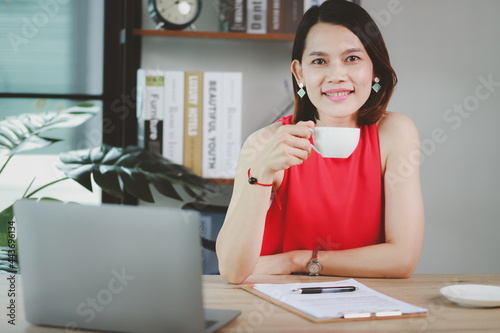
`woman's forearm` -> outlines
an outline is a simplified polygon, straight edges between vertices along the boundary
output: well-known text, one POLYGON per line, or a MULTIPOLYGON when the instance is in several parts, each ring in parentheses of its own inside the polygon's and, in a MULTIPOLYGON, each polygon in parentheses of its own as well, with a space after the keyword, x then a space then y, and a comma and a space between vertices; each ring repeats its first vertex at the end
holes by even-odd
POLYGON ((260 255, 264 230, 265 220, 269 203, 270 193, 271 189, 259 186, 251 186, 247 184, 246 188, 236 195, 232 200, 222 228, 218 236, 216 246, 220 274, 227 280, 232 283, 240 283, 246 279, 252 273, 260 255))
POLYGON ((271 184, 278 189, 284 176, 284 171, 291 166, 301 164, 311 155, 311 146, 309 140, 311 133, 310 129, 315 125, 312 121, 290 125, 273 124, 251 135, 244 144, 240 154, 233 193, 223 226, 218 236, 216 248, 219 264, 219 271, 226 280, 233 283, 241 283, 253 272, 259 260, 261 251, 268 207, 272 189, 271 184), (249 183, 250 176, 256 179, 259 183, 249 183))
MULTIPOLYGON (((412 249, 390 243, 383 243, 374 245, 347 250, 329 251, 319 251, 318 255, 318 259, 322 267, 320 275, 348 276, 382 278, 407 278, 411 276, 417 265, 420 255, 420 249, 412 249)), ((312 251, 293 251, 293 265, 292 270, 298 272, 307 272, 307 266, 312 256, 312 251)))

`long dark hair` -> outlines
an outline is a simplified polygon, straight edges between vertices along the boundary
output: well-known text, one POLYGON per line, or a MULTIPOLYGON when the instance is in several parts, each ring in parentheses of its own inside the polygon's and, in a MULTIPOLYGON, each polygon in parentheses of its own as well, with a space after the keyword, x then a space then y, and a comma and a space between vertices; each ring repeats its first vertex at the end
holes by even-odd
MULTIPOLYGON (((397 82, 397 76, 390 63, 389 55, 383 38, 376 24, 367 12, 362 8, 354 3, 343 0, 327 0, 320 6, 314 6, 305 13, 297 29, 292 52, 292 62, 297 59, 301 64, 307 35, 312 27, 318 23, 329 23, 344 26, 355 34, 363 44, 373 64, 373 69, 375 76, 379 77, 381 88, 377 94, 372 90, 367 102, 357 111, 357 126, 373 124, 378 121, 386 110, 388 104, 397 82)), ((311 102, 307 94, 301 99, 294 93, 295 104, 293 122, 312 120, 316 122, 319 117, 318 111, 311 102)), ((292 74, 292 79, 294 91, 300 90, 292 74)))

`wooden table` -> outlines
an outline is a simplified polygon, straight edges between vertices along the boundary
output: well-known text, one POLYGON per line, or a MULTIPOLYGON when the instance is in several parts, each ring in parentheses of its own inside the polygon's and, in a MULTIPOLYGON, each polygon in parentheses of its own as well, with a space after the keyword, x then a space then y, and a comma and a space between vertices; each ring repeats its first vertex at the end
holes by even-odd
MULTIPOLYGON (((485 274, 471 275, 415 275, 408 279, 369 279, 357 278, 358 281, 379 292, 411 304, 427 308, 429 311, 428 316, 420 318, 396 319, 327 323, 316 324, 241 289, 241 285, 231 285, 219 276, 203 276, 203 284, 204 302, 206 307, 225 309, 237 309, 243 311, 240 316, 219 332, 333 332, 355 332, 478 332, 500 332, 500 308, 492 308, 482 309, 461 307, 441 297, 439 291, 441 287, 457 284, 477 284, 500 285, 500 274, 485 274)), ((48 328, 33 326, 26 322, 24 315, 20 277, 16 276, 16 326, 8 325, 7 308, 10 299, 8 295, 9 283, 7 274, 1 274, 0 280, 0 329, 2 333, 19 332, 42 333, 55 333, 64 332, 64 329, 48 328)), ((346 278, 321 276, 315 277, 291 275, 293 276, 252 276, 244 282, 247 284, 264 283, 316 282, 341 280, 346 278)))
MULTIPOLYGON (((353 332, 494 332, 500 332, 500 308, 465 308, 449 301, 440 295, 439 289, 445 286, 457 284, 484 284, 500 286, 500 274, 482 274, 480 275, 415 275, 408 279, 372 279, 356 278, 356 280, 377 291, 405 302, 429 309, 428 316, 419 318, 376 320, 348 322, 322 323, 313 323, 278 306, 272 304, 246 291, 242 290, 240 286, 227 284, 220 276, 203 276, 205 306, 215 308, 239 309, 243 312, 237 319, 224 328, 221 332, 353 332)), ((293 276, 251 276, 244 284, 269 283, 318 282, 342 280, 346 278, 320 276, 316 277, 291 275, 293 276)))

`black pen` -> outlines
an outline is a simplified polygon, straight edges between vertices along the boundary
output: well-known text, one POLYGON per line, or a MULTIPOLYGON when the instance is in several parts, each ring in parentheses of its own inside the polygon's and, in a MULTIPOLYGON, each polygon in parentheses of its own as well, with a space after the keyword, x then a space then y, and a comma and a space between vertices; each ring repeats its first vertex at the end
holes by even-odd
POLYGON ((354 286, 339 286, 337 287, 315 287, 299 288, 293 289, 290 291, 291 293, 302 294, 326 293, 333 293, 348 292, 352 292, 358 289, 354 286))

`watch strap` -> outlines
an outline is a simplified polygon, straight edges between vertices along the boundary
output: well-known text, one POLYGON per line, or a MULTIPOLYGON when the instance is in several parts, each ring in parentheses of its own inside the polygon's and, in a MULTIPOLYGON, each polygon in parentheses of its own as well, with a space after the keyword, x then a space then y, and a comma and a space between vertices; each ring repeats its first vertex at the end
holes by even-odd
POLYGON ((313 250, 312 259, 314 259, 318 260, 318 255, 319 249, 315 249, 313 250))

